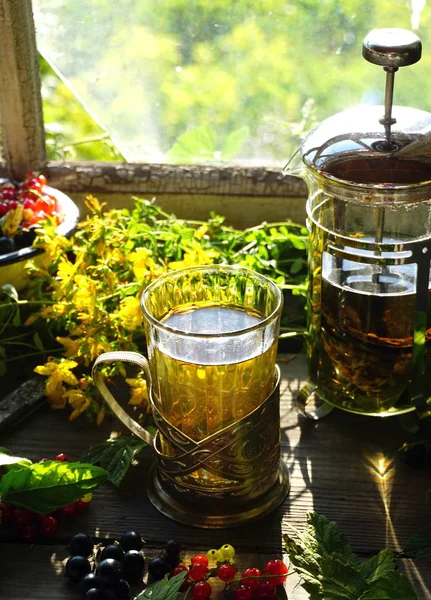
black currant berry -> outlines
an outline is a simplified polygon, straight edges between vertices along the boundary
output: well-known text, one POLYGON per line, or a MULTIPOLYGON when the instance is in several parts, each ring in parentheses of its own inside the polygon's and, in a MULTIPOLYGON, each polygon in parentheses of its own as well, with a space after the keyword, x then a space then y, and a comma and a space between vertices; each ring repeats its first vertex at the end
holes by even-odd
POLYGON ((181 561, 180 554, 170 554, 165 550, 161 553, 160 557, 171 566, 171 570, 175 568, 181 561))
POLYGON ((101 560, 104 560, 110 558, 117 560, 121 562, 123 559, 125 553, 123 549, 118 545, 114 544, 110 545, 109 545, 104 548, 101 554, 101 560))
POLYGON ((102 582, 100 578, 94 573, 90 572, 82 578, 79 582, 79 591, 84 595, 89 589, 96 588, 102 588, 102 582))
POLYGON ((135 550, 131 550, 124 554, 123 563, 124 577, 127 581, 131 582, 136 581, 142 578, 144 572, 145 562, 144 558, 140 552, 135 550))
POLYGON ((120 600, 127 600, 125 599, 129 597, 130 590, 130 586, 127 580, 122 579, 116 584, 115 588, 118 596, 120 600))
POLYGON ((86 592, 85 597, 94 600, 105 600, 105 594, 103 590, 99 588, 92 588, 86 592))
POLYGON ((163 579, 166 574, 170 573, 171 568, 168 562, 159 557, 151 560, 148 566, 148 571, 153 580, 159 580, 163 579))
POLYGON ((69 552, 72 556, 76 555, 85 556, 89 556, 93 553, 94 542, 92 538, 86 534, 82 533, 78 533, 72 537, 69 543, 69 552))
POLYGON ((76 555, 69 558, 65 566, 65 575, 69 580, 73 582, 77 582, 81 579, 86 575, 91 572, 91 567, 90 563, 87 558, 83 556, 76 555))
POLYGON ((14 252, 16 249, 16 245, 13 239, 8 237, 4 236, 0 237, 0 255, 9 254, 7 253, 14 252))
POLYGON ((166 552, 170 555, 177 555, 180 553, 182 548, 180 544, 174 540, 170 540, 166 543, 165 548, 166 552))
POLYGON ((112 558, 108 558, 100 562, 96 570, 96 575, 101 579, 103 584, 114 584, 118 582, 123 576, 123 567, 122 563, 112 558))
POLYGON ((122 535, 120 540, 120 544, 125 551, 134 550, 138 550, 138 551, 142 549, 143 544, 141 536, 138 532, 133 531, 129 531, 122 535))

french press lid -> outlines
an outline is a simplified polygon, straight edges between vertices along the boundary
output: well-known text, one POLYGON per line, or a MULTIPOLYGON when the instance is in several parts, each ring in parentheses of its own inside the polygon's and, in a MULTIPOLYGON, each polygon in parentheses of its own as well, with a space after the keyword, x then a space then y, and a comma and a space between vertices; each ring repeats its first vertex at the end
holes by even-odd
MULTIPOLYGON (((341 112, 325 120, 308 135, 301 147, 302 160, 312 173, 330 185, 366 190, 403 190, 431 185, 431 114, 418 109, 393 105, 394 77, 399 68, 414 64, 420 60, 422 49, 421 41, 413 32, 392 28, 371 31, 364 40, 362 54, 367 61, 383 67, 386 74, 385 106, 372 106, 364 105, 341 112)), ((423 190, 427 199, 431 198, 430 190, 423 190)), ((413 196, 417 197, 417 189, 413 196)))

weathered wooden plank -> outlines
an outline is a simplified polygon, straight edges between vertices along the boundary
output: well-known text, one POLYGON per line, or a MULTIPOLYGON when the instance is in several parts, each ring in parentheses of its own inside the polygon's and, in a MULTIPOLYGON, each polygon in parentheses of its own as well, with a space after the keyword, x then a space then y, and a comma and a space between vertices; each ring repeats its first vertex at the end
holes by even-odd
POLYGON ((28 418, 36 410, 47 400, 44 397, 45 381, 41 378, 34 378, 26 381, 18 388, 3 398, 0 398, 0 430, 9 427, 13 424, 16 425, 22 419, 28 418))
POLYGON ((305 183, 300 179, 290 175, 278 168, 212 165, 185 165, 102 162, 97 163, 83 162, 66 163, 50 162, 47 168, 47 173, 52 186, 70 192, 98 193, 102 192, 158 195, 162 194, 213 195, 236 196, 305 197, 307 193, 305 183))
POLYGON ((20 180, 27 171, 44 168, 45 160, 45 148, 39 71, 31 0, 0 0, 0 28, 2 33, 0 37, 0 109, 3 147, 3 158, 6 164, 7 175, 20 180))
MULTIPOLYGON (((281 391, 282 454, 290 469, 292 486, 289 496, 277 511, 252 525, 223 530, 208 531, 187 527, 176 523, 159 514, 151 505, 146 495, 145 486, 148 469, 153 460, 149 448, 140 455, 138 466, 132 468, 119 489, 106 485, 96 491, 88 512, 69 519, 61 518, 56 541, 66 543, 68 537, 81 529, 102 538, 114 539, 127 529, 139 529, 151 547, 160 548, 168 538, 176 538, 194 551, 201 551, 230 541, 241 553, 274 554, 282 551, 282 534, 289 531, 289 524, 302 530, 308 511, 314 510, 336 520, 356 552, 366 557, 388 546, 399 551, 413 534, 421 530, 429 520, 424 491, 431 487, 431 475, 402 464, 396 452, 407 436, 397 419, 373 419, 335 411, 319 423, 310 422, 299 416, 294 408, 294 398, 306 374, 305 359, 301 356, 289 363, 280 362, 283 375, 281 391)), ((1 436, 0 444, 34 460, 64 451, 73 459, 77 459, 85 448, 106 438, 110 431, 121 429, 116 419, 109 417, 99 429, 82 419, 69 424, 64 413, 45 409, 36 414, 27 422, 1 436)), ((422 597, 426 598, 431 587, 430 574, 424 563, 416 561, 410 567, 417 580, 423 579, 428 590, 422 597)), ((0 538, 0 549, 14 539, 10 532, 2 531, 0 538)))
MULTIPOLYGON (((425 490, 431 486, 430 476, 402 464, 398 459, 397 450, 407 436, 396 419, 374 419, 355 416, 336 411, 317 425, 298 416, 291 402, 305 374, 305 361, 301 357, 288 364, 281 363, 283 372, 282 395, 282 452, 291 472, 292 489, 281 510, 254 526, 258 535, 251 541, 247 528, 237 528, 228 534, 243 548, 280 548, 281 532, 287 530, 289 522, 297 527, 303 527, 307 510, 315 510, 337 520, 356 550, 364 552, 378 551, 388 544, 397 550, 426 522, 425 490), (394 466, 383 479, 371 465, 376 458, 394 466)), ((146 534, 155 545, 171 534, 187 538, 188 528, 172 522, 153 509, 145 494, 145 477, 153 455, 148 451, 143 453, 138 467, 132 469, 119 490, 106 486, 95 494, 94 508, 104 518, 91 526, 97 526, 104 535, 118 531, 119 523, 139 528, 145 515, 146 534)), ((34 416, 31 422, 2 437, 2 444, 35 460, 65 451, 74 459, 88 446, 104 439, 110 431, 121 429, 117 421, 108 419, 101 430, 89 425, 84 419, 68 424, 65 414, 48 411, 34 416)), ((225 532, 209 532, 196 530, 193 535, 198 543, 210 543, 212 539, 223 543, 225 532)), ((72 531, 74 523, 63 522, 62 527, 66 535, 72 531)))

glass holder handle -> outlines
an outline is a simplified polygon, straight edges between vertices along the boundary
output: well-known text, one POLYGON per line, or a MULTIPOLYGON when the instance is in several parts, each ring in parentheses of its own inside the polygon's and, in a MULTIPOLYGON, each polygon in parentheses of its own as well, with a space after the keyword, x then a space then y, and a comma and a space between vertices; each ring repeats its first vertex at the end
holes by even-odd
POLYGON ((115 351, 101 354, 94 363, 92 370, 92 377, 95 384, 105 401, 116 415, 129 430, 149 445, 153 447, 154 438, 151 434, 134 420, 130 416, 120 405, 109 390, 105 382, 105 377, 99 367, 105 364, 111 364, 117 362, 121 362, 134 365, 140 368, 144 375, 150 396, 151 390, 151 376, 148 361, 140 354, 136 352, 126 351, 115 351))

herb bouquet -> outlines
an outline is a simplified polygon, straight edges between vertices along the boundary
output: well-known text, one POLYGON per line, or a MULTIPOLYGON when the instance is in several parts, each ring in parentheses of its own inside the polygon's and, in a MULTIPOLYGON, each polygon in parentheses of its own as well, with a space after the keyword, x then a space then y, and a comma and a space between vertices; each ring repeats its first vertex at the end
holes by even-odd
MULTIPOLYGON (((167 270, 212 263, 237 264, 254 269, 272 278, 282 289, 299 296, 305 294, 306 260, 306 228, 289 222, 269 224, 265 223, 251 229, 239 230, 226 226, 223 217, 212 214, 207 222, 182 220, 164 212, 153 202, 136 198, 133 210, 119 209, 107 210, 96 198, 89 196, 86 201, 89 214, 78 226, 74 235, 69 239, 57 236, 54 223, 47 222, 34 243, 44 250, 42 265, 29 264, 30 282, 22 297, 10 286, 3 286, 0 297, 0 376, 5 375, 13 361, 41 361, 34 370, 46 378, 45 393, 54 409, 70 408, 70 421, 85 413, 101 423, 104 417, 104 406, 90 376, 91 364, 101 352, 128 349, 142 352, 146 346, 138 294, 144 286, 167 270)), ((130 403, 141 408, 144 414, 150 411, 145 381, 138 377, 126 379, 131 388, 130 403)), ((296 320, 282 326, 282 336, 292 336, 302 331, 303 311, 296 320)), ((108 368, 107 375, 112 377, 121 367, 108 368)))

